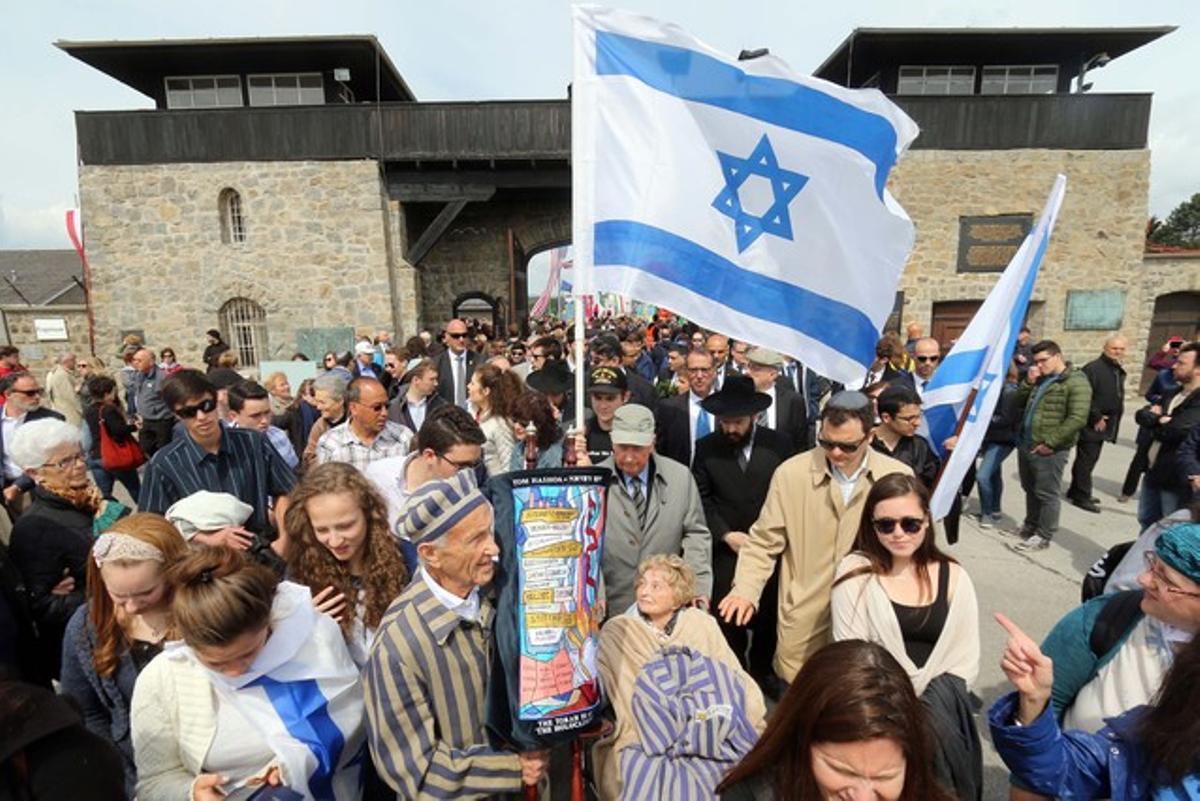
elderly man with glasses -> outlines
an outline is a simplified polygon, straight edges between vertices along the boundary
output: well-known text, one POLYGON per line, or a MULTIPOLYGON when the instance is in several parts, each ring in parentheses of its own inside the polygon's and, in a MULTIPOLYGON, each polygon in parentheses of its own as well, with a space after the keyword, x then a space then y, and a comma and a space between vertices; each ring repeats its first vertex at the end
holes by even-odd
POLYGON ((360 377, 349 383, 345 397, 348 415, 346 420, 323 435, 317 444, 316 459, 317 464, 334 461, 345 462, 362 471, 372 462, 381 459, 407 455, 414 433, 405 426, 388 419, 388 402, 387 391, 381 382, 374 378, 360 377))
POLYGON ((719 603, 720 616, 726 621, 745 626, 756 613, 764 587, 779 565, 778 644, 773 663, 775 674, 789 683, 811 655, 831 641, 830 599, 836 561, 850 549, 858 530, 864 502, 871 487, 880 477, 895 473, 912 474, 910 467, 871 448, 873 417, 868 399, 859 392, 842 392, 832 398, 821 413, 817 448, 787 459, 775 472, 759 516, 740 549, 732 589, 719 603))

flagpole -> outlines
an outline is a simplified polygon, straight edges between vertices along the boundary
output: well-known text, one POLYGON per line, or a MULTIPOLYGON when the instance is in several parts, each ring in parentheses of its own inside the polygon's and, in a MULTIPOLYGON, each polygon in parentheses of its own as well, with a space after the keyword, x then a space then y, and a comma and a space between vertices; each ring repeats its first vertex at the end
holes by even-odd
MULTIPOLYGON (((584 431, 584 424, 585 377, 584 352, 585 328, 584 323, 583 297, 576 293, 574 305, 574 340, 575 362, 574 380, 575 386, 575 431, 584 431)), ((577 281, 580 276, 576 276, 577 281)))
MULTIPOLYGON (((952 437, 957 438, 961 433, 972 410, 976 396, 978 392, 978 387, 972 387, 968 395, 964 404, 963 410, 957 421, 952 437)), ((952 451, 947 454, 946 458, 942 460, 932 485, 929 492, 930 496, 935 492, 948 463, 952 455, 952 451)))

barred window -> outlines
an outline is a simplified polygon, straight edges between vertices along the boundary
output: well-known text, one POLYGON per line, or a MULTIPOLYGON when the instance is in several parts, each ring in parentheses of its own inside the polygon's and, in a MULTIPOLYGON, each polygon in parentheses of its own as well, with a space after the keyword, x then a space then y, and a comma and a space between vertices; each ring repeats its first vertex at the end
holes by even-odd
POLYGON ((898 79, 897 94, 902 95, 969 95, 974 93, 975 71, 974 66, 957 66, 938 65, 934 66, 901 66, 898 79))
POLYGON ((225 339, 238 357, 239 367, 258 367, 259 361, 267 355, 266 311, 257 303, 247 298, 238 297, 228 300, 219 311, 220 328, 225 339))
POLYGON ((245 228, 240 195, 237 191, 231 188, 224 188, 219 195, 219 203, 221 226, 221 241, 226 244, 238 244, 246 242, 245 228))

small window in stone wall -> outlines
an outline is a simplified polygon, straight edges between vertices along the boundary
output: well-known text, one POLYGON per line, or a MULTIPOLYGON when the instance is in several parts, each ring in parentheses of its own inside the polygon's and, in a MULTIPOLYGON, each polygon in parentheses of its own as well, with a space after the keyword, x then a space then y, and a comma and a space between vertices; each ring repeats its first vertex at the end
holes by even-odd
POLYGON ((219 195, 219 204, 222 242, 226 244, 240 244, 245 242, 245 228, 240 195, 237 191, 231 188, 224 188, 219 195))
POLYGON ((1123 320, 1125 297, 1125 291, 1120 289, 1107 289, 1103 290, 1071 290, 1067 291, 1064 330, 1115 330, 1121 327, 1123 320))
POLYGON ((259 361, 267 355, 266 311, 255 301, 240 297, 230 299, 220 308, 219 315, 220 329, 225 340, 238 357, 239 367, 257 367, 259 361))
POLYGON ((1002 272, 1015 254, 1032 227, 1032 214, 1007 214, 991 216, 961 216, 960 222, 957 272, 1002 272))

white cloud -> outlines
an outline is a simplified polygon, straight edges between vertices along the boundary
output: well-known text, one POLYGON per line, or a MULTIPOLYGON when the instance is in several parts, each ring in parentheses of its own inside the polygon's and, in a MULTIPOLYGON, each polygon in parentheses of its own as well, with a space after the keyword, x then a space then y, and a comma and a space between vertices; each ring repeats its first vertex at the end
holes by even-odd
POLYGON ((70 249, 72 245, 66 231, 65 219, 66 205, 58 205, 36 208, 29 208, 7 204, 0 197, 0 249, 70 249))

